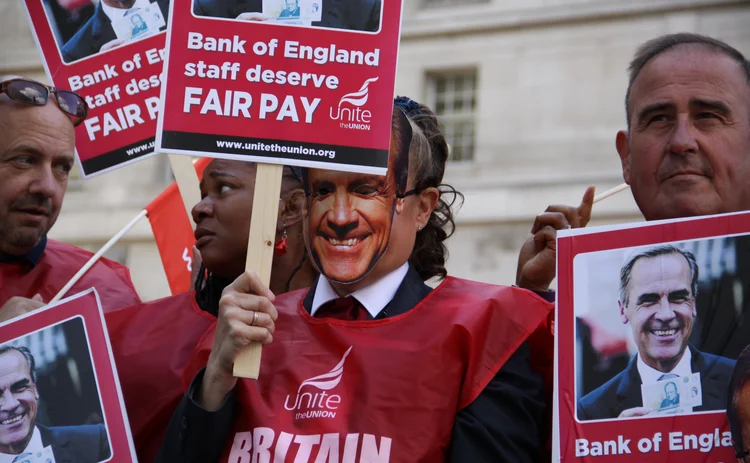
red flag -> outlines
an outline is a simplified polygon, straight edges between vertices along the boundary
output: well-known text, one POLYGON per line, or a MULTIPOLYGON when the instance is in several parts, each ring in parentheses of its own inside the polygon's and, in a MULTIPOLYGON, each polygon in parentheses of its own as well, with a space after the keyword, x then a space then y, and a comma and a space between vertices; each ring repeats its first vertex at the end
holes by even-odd
MULTIPOLYGON (((192 252, 195 241, 191 222, 186 212, 177 184, 174 182, 146 207, 147 214, 160 255, 170 288, 173 295, 184 293, 190 289, 192 264, 192 252)), ((211 160, 210 158, 201 158, 194 164, 199 178, 202 178, 204 169, 211 160)))

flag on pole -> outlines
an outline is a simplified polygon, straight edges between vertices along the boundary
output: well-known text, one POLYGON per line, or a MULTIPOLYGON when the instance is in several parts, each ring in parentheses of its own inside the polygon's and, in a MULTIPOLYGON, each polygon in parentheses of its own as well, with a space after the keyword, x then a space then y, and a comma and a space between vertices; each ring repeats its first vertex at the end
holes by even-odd
MULTIPOLYGON (((184 293, 190 289, 194 240, 194 231, 182 200, 177 183, 173 182, 170 186, 163 191, 159 196, 146 207, 147 214, 172 294, 174 295, 184 293)), ((201 158, 194 164, 199 178, 202 178, 203 171, 211 160, 210 158, 201 158)))

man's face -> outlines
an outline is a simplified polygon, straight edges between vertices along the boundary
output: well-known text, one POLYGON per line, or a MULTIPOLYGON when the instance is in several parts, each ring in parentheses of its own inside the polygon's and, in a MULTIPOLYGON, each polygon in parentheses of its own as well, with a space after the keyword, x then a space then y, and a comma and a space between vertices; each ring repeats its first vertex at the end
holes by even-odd
POLYGON ((329 279, 338 282, 350 282, 358 279, 370 270, 384 253, 389 243, 394 208, 396 190, 391 176, 383 176, 347 173, 321 170, 310 170, 308 174, 309 189, 311 194, 308 203, 308 233, 309 247, 314 261, 329 279))
POLYGON ((143 24, 143 21, 140 15, 135 15, 131 20, 134 26, 139 27, 143 24))
POLYGON ((627 307, 620 302, 621 316, 623 323, 630 324, 640 356, 646 364, 660 371, 670 371, 681 358, 688 343, 692 328, 693 319, 696 315, 694 295, 692 294, 690 267, 685 257, 678 253, 674 253, 653 257, 640 258, 634 264, 628 289, 629 299, 627 307))
POLYGON ((33 433, 37 411, 39 396, 36 386, 32 381, 28 364, 24 356, 18 351, 12 350, 0 355, 0 407, 0 452, 8 454, 19 454, 28 443, 33 433))
POLYGON ((297 7, 297 0, 286 0, 286 6, 289 11, 294 11, 297 7))
POLYGON ((0 99, 0 253, 22 255, 31 250, 47 233, 57 219, 67 185, 69 172, 73 165, 74 147, 74 129, 68 117, 51 101, 44 106, 28 106, 0 99))
POLYGON ((666 398, 669 400, 673 400, 676 398, 677 394, 677 388, 675 384, 671 382, 665 386, 665 390, 666 398))
POLYGON ((635 200, 647 220, 703 215, 737 211, 750 209, 750 113, 750 86, 738 63, 728 56, 697 46, 682 45, 667 51, 651 60, 641 71, 634 83, 630 97, 629 132, 618 132, 617 148, 621 158, 624 180, 631 185, 635 200))

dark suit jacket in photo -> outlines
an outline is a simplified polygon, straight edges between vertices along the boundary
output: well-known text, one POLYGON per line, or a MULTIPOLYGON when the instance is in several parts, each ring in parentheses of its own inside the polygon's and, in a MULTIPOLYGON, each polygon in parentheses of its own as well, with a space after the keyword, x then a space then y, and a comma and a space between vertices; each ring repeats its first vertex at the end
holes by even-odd
MULTIPOLYGON (((104 12, 100 1, 96 8, 94 14, 61 49, 64 62, 69 63, 99 53, 102 46, 107 43, 117 38, 109 18, 104 12)), ((168 23, 169 5, 169 0, 158 0, 152 3, 158 4, 165 19, 165 23, 168 23)), ((161 31, 167 28, 162 26, 161 31)))
MULTIPOLYGON (((594 390, 579 400, 577 408, 577 415, 579 420, 592 420, 617 418, 621 412, 628 409, 642 406, 641 379, 637 369, 637 353, 629 363, 626 369, 598 388, 594 390)), ((703 397, 701 407, 695 407, 693 411, 725 410, 728 386, 735 364, 734 360, 702 352, 690 346, 692 356, 691 361, 692 373, 700 373, 703 397)))
POLYGON ((108 459, 110 455, 110 450, 105 426, 101 424, 91 425, 48 427, 37 424, 44 447, 51 446, 56 463, 97 463, 108 459))
MULTIPOLYGON (((374 32, 378 31, 380 27, 380 21, 382 0, 325 0, 322 5, 321 22, 312 22, 312 26, 319 27, 374 32)), ((242 13, 253 12, 262 13, 262 0, 193 0, 193 10, 196 15, 234 19, 242 13)))

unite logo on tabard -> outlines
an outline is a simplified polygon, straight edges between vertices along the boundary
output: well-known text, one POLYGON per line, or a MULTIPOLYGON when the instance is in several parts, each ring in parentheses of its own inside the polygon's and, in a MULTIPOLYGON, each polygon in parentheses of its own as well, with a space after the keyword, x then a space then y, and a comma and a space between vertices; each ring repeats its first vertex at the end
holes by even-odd
POLYGON ((336 366, 327 373, 304 380, 300 385, 294 398, 290 394, 285 397, 284 408, 289 411, 295 411, 295 419, 300 420, 314 418, 335 418, 338 407, 341 402, 341 396, 336 394, 330 394, 326 392, 335 388, 341 381, 344 371, 344 362, 352 349, 351 345, 336 366), (304 387, 308 387, 306 391, 302 392, 304 387))
POLYGON ((373 113, 364 107, 368 100, 369 94, 369 85, 378 80, 378 76, 366 80, 358 91, 346 94, 340 100, 337 108, 329 107, 329 115, 331 119, 339 121, 341 128, 353 130, 362 130, 369 131, 373 113))

